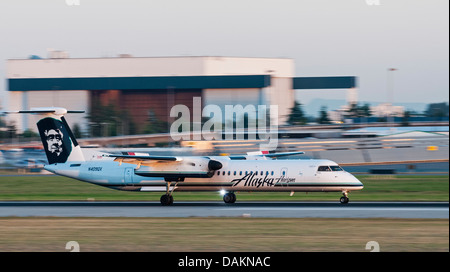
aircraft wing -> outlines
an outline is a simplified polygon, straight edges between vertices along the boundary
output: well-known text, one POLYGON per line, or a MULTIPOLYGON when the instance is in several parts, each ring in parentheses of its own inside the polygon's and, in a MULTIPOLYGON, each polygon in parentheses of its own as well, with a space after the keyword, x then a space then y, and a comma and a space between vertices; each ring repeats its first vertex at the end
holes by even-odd
POLYGON ((165 179, 172 180, 188 178, 210 178, 213 176, 213 172, 209 171, 174 171, 166 170, 162 171, 146 170, 142 170, 138 169, 140 170, 135 170, 135 174, 138 175, 148 177, 164 177, 165 179))
POLYGON ((304 154, 306 153, 302 151, 290 152, 270 153, 267 152, 267 151, 264 151, 260 152, 250 152, 246 155, 233 155, 229 156, 231 160, 246 160, 252 157, 252 156, 261 157, 275 158, 280 157, 296 155, 304 154))
POLYGON ((135 164, 139 166, 135 170, 135 174, 138 175, 148 177, 162 177, 168 181, 182 181, 186 178, 210 178, 214 175, 214 171, 222 168, 222 164, 219 162, 206 157, 193 156, 189 157, 185 157, 167 156, 159 156, 149 155, 145 153, 141 153, 127 152, 127 154, 109 154, 103 156, 116 158, 114 160, 123 163, 135 164))
POLYGON ((147 160, 167 161, 182 161, 183 159, 179 157, 173 156, 163 156, 145 155, 121 155, 109 154, 103 156, 110 157, 114 157, 117 159, 127 159, 127 162, 130 162, 134 160, 138 161, 147 160))
POLYGON ((285 152, 277 153, 265 154, 262 156, 269 157, 280 157, 296 155, 305 154, 305 152, 301 151, 297 151, 299 152, 285 152))

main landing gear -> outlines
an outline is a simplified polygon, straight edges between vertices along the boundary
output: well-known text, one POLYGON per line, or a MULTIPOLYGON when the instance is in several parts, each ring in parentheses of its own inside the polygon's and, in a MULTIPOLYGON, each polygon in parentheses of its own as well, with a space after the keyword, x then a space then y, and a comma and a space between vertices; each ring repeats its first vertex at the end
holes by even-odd
POLYGON ((175 183, 175 186, 174 186, 171 191, 171 183, 172 182, 168 181, 166 183, 166 194, 162 195, 160 199, 160 201, 163 206, 167 206, 172 205, 174 201, 173 196, 172 197, 173 192, 177 187, 178 182, 175 183))
POLYGON ((232 192, 228 192, 230 193, 225 193, 223 197, 223 201, 226 203, 235 203, 236 199, 236 195, 232 192))
POLYGON ((172 205, 173 203, 173 196, 171 195, 165 194, 161 196, 160 201, 163 206, 165 206, 172 205))
POLYGON ((340 203, 343 204, 347 204, 349 203, 348 192, 346 191, 341 192, 343 193, 343 195, 340 199, 340 203))

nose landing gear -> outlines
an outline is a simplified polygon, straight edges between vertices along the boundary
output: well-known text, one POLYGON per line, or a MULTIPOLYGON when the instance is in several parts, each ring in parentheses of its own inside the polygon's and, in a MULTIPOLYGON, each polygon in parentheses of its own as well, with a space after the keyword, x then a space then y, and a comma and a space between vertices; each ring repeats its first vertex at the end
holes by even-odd
POLYGON ((349 203, 348 192, 349 191, 343 191, 343 193, 342 191, 343 195, 340 199, 340 203, 343 204, 347 204, 349 203))

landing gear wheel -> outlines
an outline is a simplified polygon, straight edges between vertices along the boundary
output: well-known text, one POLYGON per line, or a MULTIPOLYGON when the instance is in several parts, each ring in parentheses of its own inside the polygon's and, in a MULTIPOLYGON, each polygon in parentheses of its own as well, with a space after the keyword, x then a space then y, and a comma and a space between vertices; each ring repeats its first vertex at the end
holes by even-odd
POLYGON ((236 199, 236 195, 233 193, 226 193, 223 197, 223 201, 226 203, 235 203, 236 199))
POLYGON ((343 196, 340 199, 340 203, 343 204, 348 204, 349 202, 348 193, 349 192, 345 190, 343 191, 342 192, 343 196))
POLYGON ((344 196, 340 198, 340 202, 341 204, 345 204, 349 203, 349 198, 344 196))
POLYGON ((236 199, 236 195, 234 193, 230 193, 232 197, 232 199, 231 203, 235 203, 237 198, 236 199))
POLYGON ((173 197, 174 196, 170 195, 164 194, 166 195, 162 195, 160 199, 161 204, 164 206, 172 205, 173 203, 173 197))

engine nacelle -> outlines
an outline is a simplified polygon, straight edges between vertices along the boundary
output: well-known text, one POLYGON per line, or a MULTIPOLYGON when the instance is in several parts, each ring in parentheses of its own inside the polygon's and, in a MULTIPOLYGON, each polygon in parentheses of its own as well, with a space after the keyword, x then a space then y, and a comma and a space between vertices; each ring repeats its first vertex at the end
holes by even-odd
POLYGON ((221 162, 214 160, 210 160, 208 164, 208 168, 213 171, 221 169, 223 166, 221 162))

